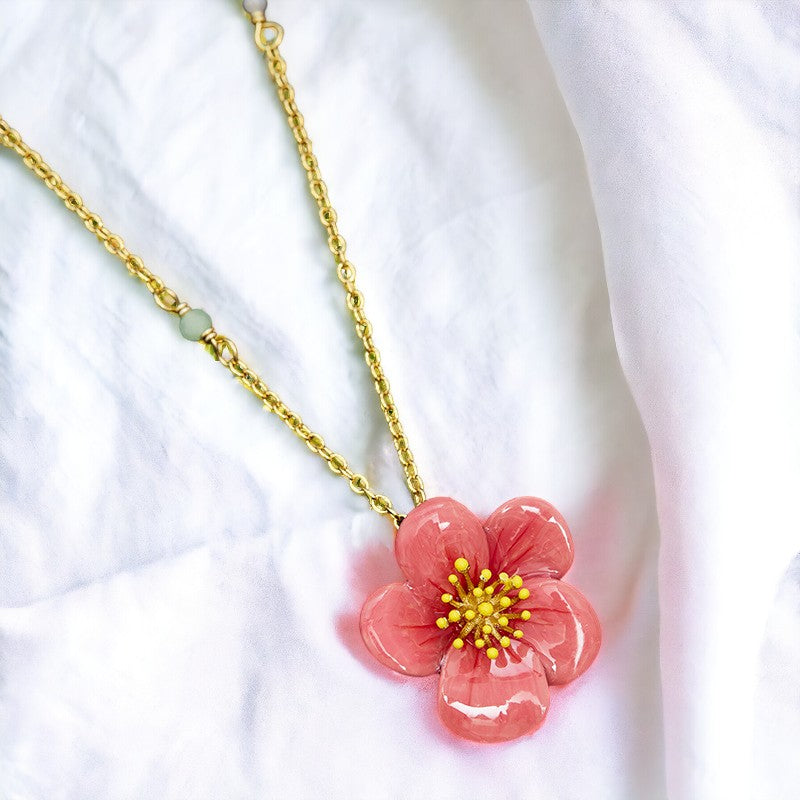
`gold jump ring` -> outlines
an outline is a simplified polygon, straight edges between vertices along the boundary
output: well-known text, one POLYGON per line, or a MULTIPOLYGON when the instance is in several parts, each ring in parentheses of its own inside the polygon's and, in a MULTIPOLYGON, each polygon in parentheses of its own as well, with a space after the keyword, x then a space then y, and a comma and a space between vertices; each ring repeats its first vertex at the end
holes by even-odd
POLYGON ((277 23, 269 21, 258 21, 255 26, 255 41, 257 45, 262 51, 267 52, 278 47, 282 41, 283 35, 283 27, 277 23), (270 37, 269 32, 272 32, 270 37))

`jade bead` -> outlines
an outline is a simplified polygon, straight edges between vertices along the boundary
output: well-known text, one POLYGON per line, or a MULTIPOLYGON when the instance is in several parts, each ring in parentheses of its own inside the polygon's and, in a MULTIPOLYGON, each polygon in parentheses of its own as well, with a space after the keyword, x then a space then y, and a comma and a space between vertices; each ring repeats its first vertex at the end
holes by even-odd
POLYGON ((212 321, 209 315, 203 309, 195 308, 190 310, 180 317, 179 328, 181 334, 185 339, 193 341, 199 341, 205 331, 209 330, 212 326, 212 321))

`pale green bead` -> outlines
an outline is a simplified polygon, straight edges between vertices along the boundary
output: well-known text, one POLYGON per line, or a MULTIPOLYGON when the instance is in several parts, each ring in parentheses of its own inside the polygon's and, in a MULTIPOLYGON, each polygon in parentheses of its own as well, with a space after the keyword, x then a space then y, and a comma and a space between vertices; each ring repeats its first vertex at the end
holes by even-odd
POLYGON ((185 339, 193 341, 199 341, 203 333, 212 327, 212 321, 209 315, 203 309, 195 308, 181 316, 179 324, 180 333, 185 339))

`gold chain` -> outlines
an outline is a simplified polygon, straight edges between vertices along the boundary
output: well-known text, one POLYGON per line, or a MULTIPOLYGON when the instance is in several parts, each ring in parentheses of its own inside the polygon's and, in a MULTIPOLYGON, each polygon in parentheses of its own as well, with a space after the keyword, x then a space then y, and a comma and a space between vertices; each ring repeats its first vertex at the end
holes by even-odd
MULTIPOLYGON (((346 245, 336 225, 336 214, 331 206, 300 114, 294 101, 294 90, 285 78, 285 63, 278 51, 282 30, 274 23, 265 23, 260 27, 277 35, 269 42, 257 25, 256 40, 265 52, 268 66, 298 145, 301 161, 307 173, 310 190, 320 209, 320 218, 328 233, 328 245, 336 261, 338 277, 347 292, 347 303, 365 352, 365 356, 415 505, 425 501, 424 489, 405 436, 372 336, 372 328, 364 313, 362 296, 355 284, 355 269, 345 256, 346 245)), ((374 491, 365 476, 354 472, 343 457, 329 448, 320 435, 310 430, 302 421, 239 356, 235 343, 212 327, 203 334, 201 341, 216 360, 226 367, 239 382, 260 400, 266 410, 277 415, 310 450, 323 458, 334 473, 348 480, 351 490, 367 499, 372 509, 380 514, 389 516, 397 528, 405 516, 395 510, 389 498, 374 491)), ((76 214, 112 255, 120 259, 132 275, 144 283, 159 307, 167 312, 182 316, 193 309, 147 267, 140 257, 131 253, 120 236, 111 232, 98 215, 87 208, 81 199, 41 157, 24 142, 20 134, 0 116, 0 143, 18 154, 26 166, 76 214)))
POLYGON ((406 477, 406 483, 416 506, 425 500, 424 488, 400 420, 372 333, 372 327, 364 312, 364 299, 355 282, 356 268, 347 258, 346 242, 337 227, 337 215, 330 202, 326 185, 322 179, 310 139, 304 126, 304 119, 295 101, 295 92, 286 75, 286 63, 278 50, 284 32, 277 23, 256 20, 256 43, 264 53, 268 71, 276 87, 278 98, 284 109, 289 126, 296 141, 301 164, 306 172, 309 190, 319 209, 319 218, 327 234, 328 247, 335 261, 337 277, 345 289, 347 306, 353 319, 356 333, 362 343, 367 365, 370 370, 385 418, 406 477))

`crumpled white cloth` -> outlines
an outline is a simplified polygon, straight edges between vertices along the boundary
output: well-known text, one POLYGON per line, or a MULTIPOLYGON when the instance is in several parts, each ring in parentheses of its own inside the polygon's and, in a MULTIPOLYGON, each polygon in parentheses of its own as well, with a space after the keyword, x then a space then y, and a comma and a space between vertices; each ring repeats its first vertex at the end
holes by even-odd
MULTIPOLYGON (((534 737, 496 748, 456 742, 435 718, 435 679, 399 679, 373 664, 359 641, 356 616, 366 593, 396 576, 390 528, 201 351, 180 339, 174 323, 11 153, 0 153, 0 793, 7 800, 247 799, 267 797, 454 800, 473 795, 543 800, 791 800, 800 793, 800 575, 795 499, 800 485, 798 355, 800 12, 795 2, 562 1, 273 2, 270 11, 287 29, 283 52, 359 278, 397 403, 429 495, 451 494, 483 514, 515 494, 539 494, 558 504, 572 525, 578 558, 568 577, 592 599, 604 623, 604 650, 586 676, 554 694, 548 721, 534 737)), ((58 3, 6 0, 0 6, 0 111, 149 267, 190 303, 204 308, 278 393, 403 510, 409 502, 283 118, 236 2, 58 3)))

